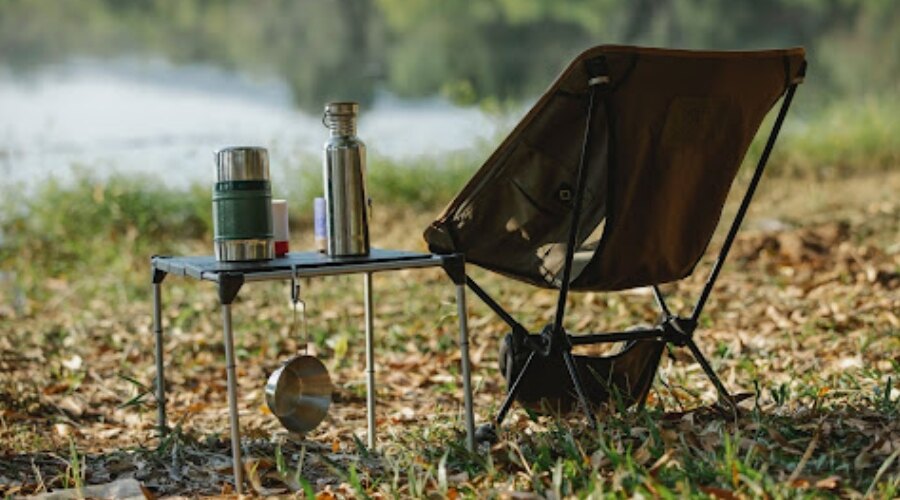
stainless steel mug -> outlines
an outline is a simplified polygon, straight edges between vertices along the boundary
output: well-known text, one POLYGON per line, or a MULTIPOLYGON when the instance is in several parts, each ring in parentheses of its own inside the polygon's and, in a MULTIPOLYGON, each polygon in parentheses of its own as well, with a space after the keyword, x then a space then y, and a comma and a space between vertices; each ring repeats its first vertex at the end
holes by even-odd
POLYGON ((255 147, 231 147, 216 152, 216 180, 213 190, 214 251, 217 261, 250 261, 271 259, 275 256, 268 157, 266 149, 255 147))
POLYGON ((368 225, 368 199, 365 180, 366 149, 364 144, 356 135, 356 123, 358 111, 358 104, 354 102, 335 102, 326 104, 323 122, 331 131, 330 137, 324 148, 324 188, 326 204, 326 225, 328 254, 334 256, 368 255, 370 249, 368 225))

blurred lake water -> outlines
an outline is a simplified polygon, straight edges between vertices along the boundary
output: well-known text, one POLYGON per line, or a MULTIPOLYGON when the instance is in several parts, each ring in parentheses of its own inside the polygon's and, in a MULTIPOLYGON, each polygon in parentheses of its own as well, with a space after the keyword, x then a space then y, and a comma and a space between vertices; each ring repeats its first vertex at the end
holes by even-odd
MULTIPOLYGON (((294 107, 288 86, 276 77, 256 78, 202 64, 172 65, 162 60, 73 58, 63 63, 45 66, 22 74, 0 69, 0 172, 3 184, 23 184, 28 188, 51 177, 65 181, 78 171, 89 171, 102 178, 113 172, 152 174, 170 187, 183 187, 192 182, 210 182, 213 177, 213 150, 230 145, 257 145, 269 148, 274 179, 289 166, 318 168, 321 148, 328 135, 319 116, 294 107)), ((468 149, 497 134, 498 121, 476 107, 460 107, 440 98, 401 100, 387 92, 377 92, 372 103, 362 106, 359 131, 371 154, 396 160, 468 149)))
POLYGON ((212 150, 229 145, 261 145, 270 149, 274 179, 283 168, 317 164, 326 133, 318 115, 328 100, 354 100, 361 103, 360 133, 372 156, 401 159, 423 155, 433 157, 457 150, 488 151, 573 57, 596 43, 618 43, 695 49, 753 49, 805 45, 810 58, 810 72, 794 114, 812 116, 832 101, 854 108, 860 95, 896 102, 900 64, 900 2, 772 0, 763 9, 755 3, 714 0, 687 7, 676 1, 587 0, 579 2, 485 0, 481 2, 411 2, 399 0, 275 0, 264 2, 185 0, 172 1, 134 0, 0 0, 0 183, 34 184, 49 177, 66 179, 74 168, 96 172, 151 173, 172 186, 212 179, 212 150))

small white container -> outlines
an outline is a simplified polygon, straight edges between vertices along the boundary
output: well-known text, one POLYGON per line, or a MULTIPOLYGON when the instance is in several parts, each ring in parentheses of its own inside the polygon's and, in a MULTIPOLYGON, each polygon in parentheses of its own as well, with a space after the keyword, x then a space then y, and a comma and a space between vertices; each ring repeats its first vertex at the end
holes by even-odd
POLYGON ((272 207, 272 214, 275 254, 276 257, 282 257, 289 252, 289 244, 290 236, 289 229, 288 208, 287 201, 283 199, 274 199, 271 201, 272 207))

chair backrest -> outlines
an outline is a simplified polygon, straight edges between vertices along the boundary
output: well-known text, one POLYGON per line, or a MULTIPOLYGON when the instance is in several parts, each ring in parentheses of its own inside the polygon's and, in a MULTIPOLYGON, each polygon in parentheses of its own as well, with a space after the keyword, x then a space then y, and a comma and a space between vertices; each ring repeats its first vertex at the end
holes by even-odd
POLYGON ((587 173, 571 286, 575 290, 614 290, 673 281, 690 274, 709 243, 738 168, 763 119, 791 83, 801 76, 805 53, 802 48, 743 52, 686 51, 600 45, 581 54, 571 63, 424 234, 431 250, 440 253, 463 252, 469 262, 544 287, 558 287, 561 277, 577 172, 585 136, 589 88, 586 62, 603 58, 611 83, 593 111, 586 167, 587 173))

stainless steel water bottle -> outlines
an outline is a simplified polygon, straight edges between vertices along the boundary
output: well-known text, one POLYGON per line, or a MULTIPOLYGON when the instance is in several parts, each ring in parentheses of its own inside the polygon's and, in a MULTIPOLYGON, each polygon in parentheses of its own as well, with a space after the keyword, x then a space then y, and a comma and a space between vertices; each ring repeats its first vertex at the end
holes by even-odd
POLYGON ((275 255, 271 200, 271 190, 267 149, 255 147, 231 147, 216 152, 216 180, 213 191, 214 250, 217 261, 248 261, 272 259, 275 255))
POLYGON ((326 204, 326 225, 328 254, 332 256, 342 256, 365 255, 369 254, 368 203, 365 175, 366 151, 365 146, 356 135, 356 123, 358 111, 358 104, 354 102, 335 102, 326 104, 323 122, 330 130, 330 138, 324 147, 324 188, 326 204))

